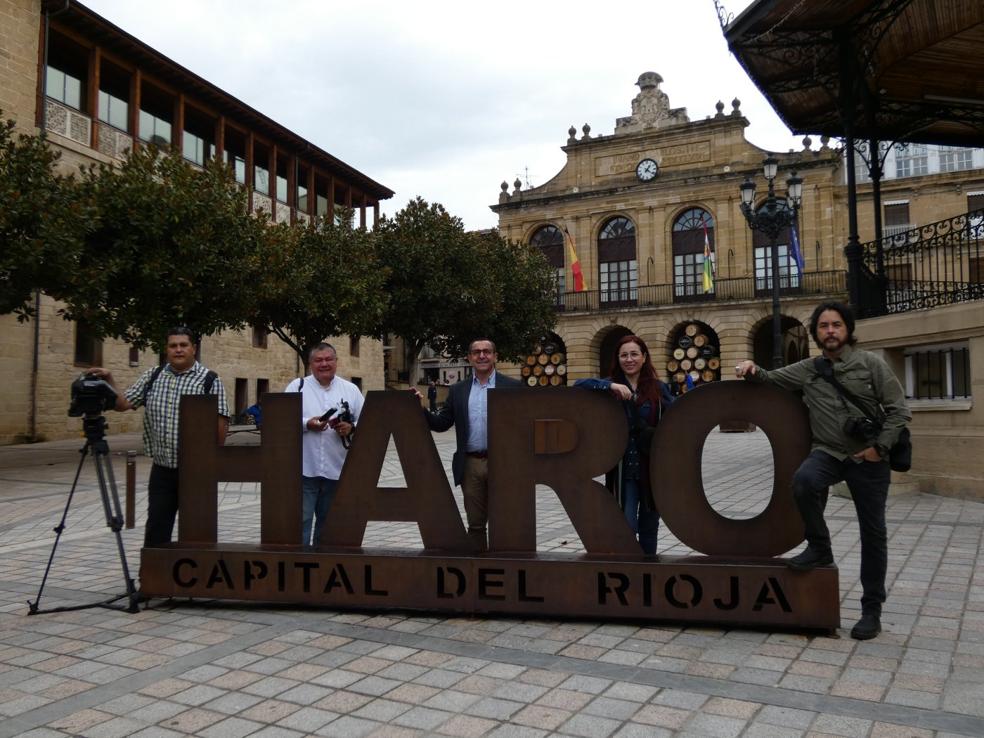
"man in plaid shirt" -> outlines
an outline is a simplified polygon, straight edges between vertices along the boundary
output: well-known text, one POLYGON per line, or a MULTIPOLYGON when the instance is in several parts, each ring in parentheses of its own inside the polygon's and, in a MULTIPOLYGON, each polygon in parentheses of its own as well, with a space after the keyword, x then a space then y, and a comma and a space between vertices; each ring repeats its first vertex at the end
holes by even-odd
MULTIPOLYGON (((143 434, 145 453, 153 458, 153 463, 148 484, 148 511, 144 546, 152 546, 170 542, 178 506, 178 480, 179 404, 182 394, 205 394, 207 389, 218 398, 217 440, 220 445, 224 443, 229 421, 229 411, 224 388, 219 378, 196 360, 196 344, 193 332, 188 327, 171 328, 167 333, 166 355, 167 363, 162 367, 149 368, 123 393, 117 393, 116 411, 145 407, 143 434)), ((105 369, 96 368, 88 372, 103 378, 116 388, 112 374, 105 369)))

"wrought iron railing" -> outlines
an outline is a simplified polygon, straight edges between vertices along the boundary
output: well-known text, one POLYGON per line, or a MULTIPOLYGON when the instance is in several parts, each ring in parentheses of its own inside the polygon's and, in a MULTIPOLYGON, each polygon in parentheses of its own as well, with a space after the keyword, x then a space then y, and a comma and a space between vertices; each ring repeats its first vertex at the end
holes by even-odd
MULTIPOLYGON (((748 301, 766 299, 771 295, 771 279, 753 276, 715 280, 714 291, 705 294, 696 284, 670 284, 648 285, 623 290, 568 292, 559 294, 556 307, 559 312, 622 310, 626 308, 639 308, 698 302, 748 301)), ((782 295, 789 297, 812 295, 834 295, 843 296, 846 291, 846 273, 842 269, 832 271, 808 272, 793 276, 792 283, 787 275, 780 275, 780 290, 782 295)))
POLYGON ((862 245, 861 313, 864 317, 898 313, 968 301, 984 299, 984 210, 976 210, 937 222, 909 229, 862 245))

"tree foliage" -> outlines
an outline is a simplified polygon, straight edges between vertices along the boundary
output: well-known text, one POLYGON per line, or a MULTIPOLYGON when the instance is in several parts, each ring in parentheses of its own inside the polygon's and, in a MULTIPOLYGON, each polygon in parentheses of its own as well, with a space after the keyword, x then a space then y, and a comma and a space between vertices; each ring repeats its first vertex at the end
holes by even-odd
POLYGON ((16 313, 22 321, 34 313, 30 300, 32 291, 40 289, 56 294, 76 266, 82 244, 81 239, 88 222, 85 204, 77 198, 73 180, 56 174, 55 167, 59 154, 47 146, 43 137, 15 134, 13 120, 0 122, 0 314, 16 313))
MULTIPOLYGON (((453 356, 465 355, 470 340, 483 335, 495 341, 502 359, 518 358, 554 325, 550 269, 539 251, 508 243, 496 233, 466 233, 460 219, 451 215, 441 206, 416 198, 391 219, 383 219, 378 229, 380 258, 389 273, 385 287, 390 299, 384 323, 385 330, 405 340, 412 364, 425 345, 453 356)), ((412 378, 417 367, 410 366, 412 378)))
POLYGON ((329 336, 344 334, 352 336, 371 335, 376 331, 382 319, 386 301, 384 290, 385 271, 378 262, 373 234, 362 228, 354 229, 350 212, 342 216, 337 223, 320 218, 305 226, 278 225, 269 230, 266 246, 260 253, 255 271, 256 304, 251 322, 266 326, 299 354, 305 362, 307 349, 329 336))
POLYGON ((191 167, 176 153, 162 153, 150 146, 130 154, 118 167, 102 165, 84 170, 79 188, 95 214, 76 272, 59 296, 67 302, 66 317, 85 320, 97 334, 126 340, 139 347, 151 345, 160 350, 167 327, 185 323, 204 336, 244 325, 248 317, 253 276, 251 272, 265 239, 265 218, 248 215, 246 192, 234 182, 228 169, 219 162, 211 162, 203 169, 191 167))

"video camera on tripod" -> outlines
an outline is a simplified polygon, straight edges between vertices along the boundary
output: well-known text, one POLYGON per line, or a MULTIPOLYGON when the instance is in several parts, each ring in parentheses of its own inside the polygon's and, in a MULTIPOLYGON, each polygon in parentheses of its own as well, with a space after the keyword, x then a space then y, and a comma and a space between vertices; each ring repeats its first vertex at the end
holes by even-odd
POLYGON ((106 411, 114 408, 118 395, 114 387, 104 379, 92 373, 83 373, 71 384, 71 399, 68 413, 69 417, 77 417, 99 415, 106 411))
POLYGON ((83 418, 83 429, 86 440, 80 451, 82 456, 59 524, 54 529, 56 536, 36 599, 28 602, 30 614, 74 610, 97 606, 107 606, 125 596, 128 600, 127 612, 138 612, 138 594, 133 580, 130 575, 121 534, 124 524, 124 518, 121 507, 105 434, 107 425, 102 413, 115 407, 118 395, 116 389, 107 381, 97 374, 89 372, 79 376, 71 385, 71 398, 68 415, 83 418), (43 611, 39 609, 39 604, 53 561, 58 544, 65 529, 68 513, 86 457, 90 452, 96 469, 101 499, 107 526, 114 532, 126 587, 125 594, 97 603, 75 606, 59 607, 43 611))

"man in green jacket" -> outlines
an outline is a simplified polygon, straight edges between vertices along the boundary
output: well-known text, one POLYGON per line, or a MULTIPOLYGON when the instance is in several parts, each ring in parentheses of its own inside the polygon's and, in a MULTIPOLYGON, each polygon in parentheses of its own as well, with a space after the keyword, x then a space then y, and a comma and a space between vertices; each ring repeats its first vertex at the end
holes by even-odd
POLYGON ((833 563, 830 534, 823 517, 830 485, 846 480, 857 512, 861 542, 862 617, 851 631, 852 637, 862 640, 873 638, 881 631, 881 607, 886 598, 887 540, 885 513, 890 476, 888 452, 911 417, 902 387, 886 363, 877 355, 855 348, 855 319, 850 308, 839 302, 827 302, 817 306, 810 319, 810 333, 823 353, 820 361, 810 357, 788 367, 767 371, 747 359, 735 367, 737 377, 773 384, 784 389, 803 391, 803 400, 809 410, 813 449, 793 476, 793 495, 804 522, 807 549, 787 561, 791 568, 805 570, 833 563), (864 413, 845 398, 823 374, 832 376, 866 408, 864 413), (867 418, 876 420, 883 416, 880 426, 867 418))

